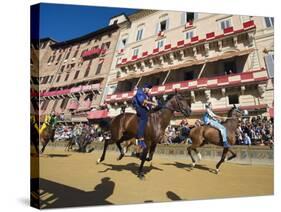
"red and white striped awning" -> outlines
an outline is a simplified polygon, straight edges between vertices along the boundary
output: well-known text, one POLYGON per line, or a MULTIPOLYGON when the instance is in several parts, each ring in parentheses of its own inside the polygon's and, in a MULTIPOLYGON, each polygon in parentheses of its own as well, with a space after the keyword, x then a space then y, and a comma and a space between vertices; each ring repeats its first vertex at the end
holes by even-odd
POLYGON ((108 111, 106 110, 94 110, 96 111, 92 111, 88 112, 87 119, 98 119, 107 118, 108 116, 108 111))
MULTIPOLYGON (((180 90, 195 90, 203 88, 211 89, 216 88, 233 86, 242 85, 247 83, 264 81, 268 79, 266 70, 264 68, 256 71, 249 71, 237 74, 226 75, 210 78, 202 78, 195 80, 182 81, 180 82, 168 83, 164 85, 158 86, 154 86, 151 91, 151 94, 154 95, 165 94, 174 92, 175 89, 180 90)), ((107 95, 106 100, 108 103, 122 100, 123 101, 131 99, 134 95, 136 91, 130 91, 132 92, 118 93, 120 94, 107 95)))

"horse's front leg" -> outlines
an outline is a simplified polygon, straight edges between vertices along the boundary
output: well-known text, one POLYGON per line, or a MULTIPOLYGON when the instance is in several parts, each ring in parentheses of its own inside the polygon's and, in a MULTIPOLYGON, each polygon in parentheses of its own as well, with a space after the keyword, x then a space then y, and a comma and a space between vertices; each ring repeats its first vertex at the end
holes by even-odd
POLYGON ((238 154, 234 153, 230 148, 229 151, 232 155, 226 159, 229 161, 236 157, 237 155, 238 154))
POLYGON ((216 167, 216 174, 218 174, 220 165, 225 161, 226 156, 229 149, 230 148, 224 148, 223 151, 221 159, 217 164, 216 167))
POLYGON ((120 141, 116 142, 116 144, 120 152, 120 154, 118 158, 117 159, 117 160, 121 160, 124 156, 125 154, 121 145, 121 142, 123 141, 120 141))
POLYGON ((146 158, 146 161, 151 161, 153 159, 153 155, 154 155, 157 144, 156 142, 155 144, 154 144, 150 147, 149 156, 150 157, 146 158))
POLYGON ((141 162, 138 173, 138 176, 141 180, 144 179, 144 174, 143 169, 144 163, 145 163, 148 152, 148 148, 146 147, 143 151, 141 155, 141 162))
POLYGON ((109 140, 105 139, 104 144, 103 152, 101 156, 97 161, 97 165, 98 164, 101 162, 105 159, 106 151, 109 144, 109 140))

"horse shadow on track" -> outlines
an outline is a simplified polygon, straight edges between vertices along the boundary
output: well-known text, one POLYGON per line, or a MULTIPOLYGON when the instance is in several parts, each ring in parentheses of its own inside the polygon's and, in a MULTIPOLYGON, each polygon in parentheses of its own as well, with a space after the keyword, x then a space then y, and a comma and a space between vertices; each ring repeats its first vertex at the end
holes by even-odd
POLYGON ((31 179, 31 187, 32 185, 31 194, 31 198, 35 206, 39 205, 41 209, 44 208, 51 208, 74 207, 82 206, 105 205, 111 205, 114 204, 106 200, 106 199, 112 195, 115 187, 115 184, 110 178, 106 177, 101 179, 101 183, 96 186, 93 190, 88 192, 75 188, 58 183, 50 181, 46 179, 39 179, 37 178, 31 179))
POLYGON ((167 197, 171 200, 175 201, 182 200, 186 200, 184 199, 183 199, 175 193, 171 191, 167 191, 169 192, 166 192, 167 197))
POLYGON ((68 157, 72 154, 45 154, 41 156, 44 157, 50 157, 51 158, 55 157, 60 158, 68 157))
POLYGON ((183 169, 187 171, 191 171, 193 169, 197 169, 210 172, 213 173, 215 173, 215 169, 209 168, 207 166, 198 164, 196 164, 193 168, 191 164, 189 164, 181 163, 176 161, 173 163, 163 163, 162 165, 174 166, 178 168, 183 169))
MULTIPOLYGON (((137 175, 138 167, 139 169, 139 164, 135 163, 131 163, 122 165, 111 164, 103 163, 104 166, 108 166, 109 167, 102 171, 99 171, 99 173, 103 173, 109 171, 123 171, 125 170, 130 171, 134 174, 137 175)), ((158 168, 152 165, 148 166, 144 166, 143 172, 144 171, 145 175, 146 174, 153 170, 163 171, 163 169, 158 168)))

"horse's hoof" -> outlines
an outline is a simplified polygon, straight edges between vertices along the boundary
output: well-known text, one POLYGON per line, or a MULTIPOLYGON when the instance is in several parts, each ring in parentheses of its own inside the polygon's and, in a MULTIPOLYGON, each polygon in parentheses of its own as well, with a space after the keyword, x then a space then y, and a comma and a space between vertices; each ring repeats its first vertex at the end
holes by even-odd
POLYGON ((122 159, 124 156, 124 154, 121 154, 117 159, 118 161, 122 159))
POLYGON ((194 168, 196 164, 194 163, 192 163, 191 167, 194 168))
POLYGON ((219 169, 215 169, 215 174, 219 174, 219 169))
POLYGON ((138 178, 141 180, 145 180, 145 177, 143 173, 139 173, 141 174, 138 174, 138 178))
POLYGON ((101 163, 101 159, 99 158, 96 162, 96 164, 100 164, 101 163))

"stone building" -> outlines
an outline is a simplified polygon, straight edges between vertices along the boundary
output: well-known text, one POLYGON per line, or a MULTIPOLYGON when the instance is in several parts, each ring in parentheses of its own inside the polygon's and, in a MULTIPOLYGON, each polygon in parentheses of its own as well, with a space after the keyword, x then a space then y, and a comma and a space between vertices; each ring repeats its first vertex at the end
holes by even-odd
MULTIPOLYGON (((114 116, 120 113, 122 105, 126 104, 128 112, 133 111, 130 102, 137 88, 142 86, 146 81, 153 84, 151 95, 156 97, 171 94, 176 89, 185 94, 192 103, 193 112, 190 120, 195 120, 201 116, 206 102, 212 102, 214 111, 221 115, 226 115, 226 113, 233 104, 239 105, 242 109, 247 109, 250 115, 272 115, 273 99, 274 22, 273 18, 265 17, 214 14, 171 11, 141 10, 129 16, 127 20, 120 25, 120 32, 107 84, 105 102, 110 106, 109 115, 114 116)), ((182 118, 178 113, 176 118, 173 122, 182 118)))

